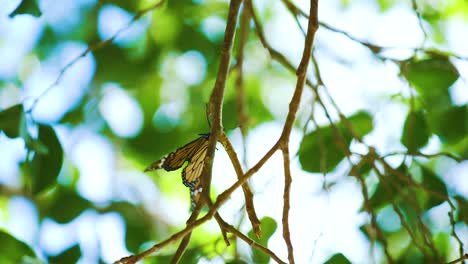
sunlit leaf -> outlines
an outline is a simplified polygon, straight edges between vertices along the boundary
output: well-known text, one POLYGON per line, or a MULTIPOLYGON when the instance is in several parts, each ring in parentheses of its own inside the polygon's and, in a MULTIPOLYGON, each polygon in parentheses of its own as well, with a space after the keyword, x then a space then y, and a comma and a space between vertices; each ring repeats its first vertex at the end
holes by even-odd
POLYGON ((440 258, 444 260, 445 259, 449 256, 451 249, 450 238, 448 234, 444 233, 439 233, 434 236, 434 243, 437 250, 437 252, 440 258))
POLYGON ((329 258, 324 264, 351 264, 351 263, 343 254, 339 253, 338 253, 329 258))
POLYGON ((31 165, 32 180, 32 193, 37 194, 55 183, 61 169, 63 160, 63 151, 61 145, 53 128, 50 126, 40 124, 39 129, 38 138, 47 148, 47 153, 36 153, 31 165))
POLYGON ((23 263, 22 260, 25 256, 35 257, 35 254, 31 248, 25 243, 17 239, 11 235, 3 231, 0 231, 0 243, 1 247, 0 252, 0 263, 5 264, 10 264, 23 263))
MULTIPOLYGON (((322 172, 322 167, 327 171, 331 171, 337 166, 339 162, 345 158, 344 148, 348 149, 353 137, 341 122, 336 124, 339 134, 333 127, 329 126, 318 128, 314 131, 306 135, 302 140, 298 154, 303 169, 310 172, 322 172)), ((360 111, 348 118, 350 124, 357 135, 361 137, 372 131, 372 117, 366 112, 360 111)))
MULTIPOLYGON (((428 190, 446 197, 448 194, 446 186, 444 182, 431 170, 425 167, 420 167, 422 168, 423 180, 423 184, 428 190)), ((430 193, 428 195, 428 200, 426 206, 427 209, 431 208, 444 202, 445 200, 444 198, 434 194, 430 193)))
POLYGON ((411 245, 411 238, 408 234, 406 230, 403 228, 399 230, 398 231, 389 233, 385 232, 385 239, 387 240, 389 252, 393 256, 397 259, 405 253, 410 245, 411 245))
POLYGON ((407 116, 405 121, 403 130, 403 134, 401 138, 401 142, 406 146, 409 152, 414 152, 426 145, 429 139, 430 133, 427 123, 425 115, 422 111, 410 111, 407 116))
POLYGON ((350 122, 355 133, 361 137, 371 132, 373 128, 372 117, 368 112, 363 111, 359 111, 354 114, 348 118, 349 122, 350 122))
POLYGON ((9 15, 10 18, 14 17, 17 15, 26 14, 37 17, 40 17, 42 14, 40 10, 36 1, 37 0, 22 0, 22 1, 16 9, 11 13, 9 15))
POLYGON ((20 103, 4 110, 0 112, 0 131, 2 131, 10 138, 15 138, 20 136, 20 127, 21 121, 23 118, 24 113, 23 112, 23 107, 20 103))
POLYGON ((444 107, 450 105, 450 101, 448 89, 459 77, 459 73, 452 63, 448 59, 447 57, 439 57, 435 58, 431 58, 420 61, 412 61, 404 65, 403 70, 403 74, 422 97, 426 103, 427 107, 431 107, 431 109, 439 109, 444 107))
MULTIPOLYGON (((265 217, 261 219, 261 223, 262 237, 259 239, 257 239, 254 231, 250 230, 248 233, 249 238, 250 238, 256 241, 261 245, 266 247, 269 239, 273 235, 277 228, 277 224, 275 220, 269 217, 265 217)), ((268 263, 270 257, 264 253, 260 251, 255 248, 252 249, 253 253, 252 259, 254 263, 268 263)))
POLYGON ((81 253, 80 246, 77 244, 72 247, 69 248, 63 252, 56 256, 50 256, 49 259, 49 263, 54 264, 60 264, 77 263, 78 259, 81 257, 81 253))

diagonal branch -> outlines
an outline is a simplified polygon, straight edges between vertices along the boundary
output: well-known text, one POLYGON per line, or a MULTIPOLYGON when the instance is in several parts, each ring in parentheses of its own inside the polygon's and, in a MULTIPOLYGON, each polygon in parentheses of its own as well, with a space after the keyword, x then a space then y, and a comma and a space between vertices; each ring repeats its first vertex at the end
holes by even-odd
POLYGON ((249 245, 258 249, 273 259, 278 263, 282 264, 286 263, 280 259, 276 254, 269 249, 259 244, 241 232, 231 225, 225 222, 221 222, 224 229, 241 239, 249 245))
MULTIPOLYGON (((257 237, 257 238, 261 238, 261 227, 260 222, 256 214, 255 209, 253 202, 253 195, 248 183, 242 185, 242 187, 244 194, 246 206, 246 210, 249 218, 251 222, 253 230, 257 237)), ((244 174, 242 168, 236 153, 231 143, 224 133, 221 133, 220 137, 220 141, 227 153, 235 170, 236 174, 239 180, 244 174)))

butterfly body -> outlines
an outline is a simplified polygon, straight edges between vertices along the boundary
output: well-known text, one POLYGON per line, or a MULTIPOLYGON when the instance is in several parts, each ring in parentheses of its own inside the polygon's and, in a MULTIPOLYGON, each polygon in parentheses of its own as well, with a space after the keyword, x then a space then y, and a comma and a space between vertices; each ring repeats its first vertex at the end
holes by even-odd
POLYGON ((203 190, 202 181, 201 177, 204 165, 204 159, 206 155, 208 144, 210 134, 200 134, 200 137, 170 153, 161 159, 154 162, 148 167, 145 170, 145 172, 161 169, 168 171, 173 171, 179 169, 187 162, 189 164, 182 170, 182 180, 184 185, 190 189, 192 208, 195 207, 203 190))

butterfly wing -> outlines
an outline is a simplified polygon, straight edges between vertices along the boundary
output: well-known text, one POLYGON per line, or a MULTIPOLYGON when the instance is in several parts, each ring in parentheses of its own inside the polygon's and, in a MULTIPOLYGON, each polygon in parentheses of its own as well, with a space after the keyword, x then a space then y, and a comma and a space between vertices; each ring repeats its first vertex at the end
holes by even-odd
POLYGON ((194 154, 189 164, 183 169, 182 174, 183 184, 190 189, 192 208, 194 208, 198 202, 198 201, 203 190, 201 177, 204 165, 204 161, 207 151, 208 141, 206 141, 204 145, 194 154))
POLYGON ((145 169, 145 172, 163 168, 162 169, 169 171, 177 170, 183 166, 186 161, 189 164, 183 169, 182 174, 183 184, 190 189, 192 209, 193 207, 194 209, 199 200, 203 189, 201 176, 204 165, 204 161, 207 151, 209 134, 201 134, 201 136, 195 140, 189 143, 160 159, 152 163, 149 167, 145 169))
POLYGON ((202 136, 178 149, 175 151, 170 153, 161 159, 154 162, 148 167, 143 171, 147 172, 162 168, 167 171, 171 171, 176 170, 182 167, 186 161, 190 161, 194 155, 208 140, 208 135, 202 135, 202 136))

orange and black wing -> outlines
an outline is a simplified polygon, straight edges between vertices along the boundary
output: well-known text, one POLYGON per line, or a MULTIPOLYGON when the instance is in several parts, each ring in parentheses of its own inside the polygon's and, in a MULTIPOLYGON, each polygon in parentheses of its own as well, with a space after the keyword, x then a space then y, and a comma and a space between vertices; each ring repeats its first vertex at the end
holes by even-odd
POLYGON ((152 171, 158 169, 163 169, 167 171, 171 171, 176 170, 182 167, 186 161, 190 161, 197 151, 207 144, 208 139, 209 135, 203 134, 202 136, 178 149, 175 151, 170 153, 161 159, 154 162, 148 167, 145 170, 145 172, 152 171))
POLYGON ((191 199, 191 203, 193 209, 198 202, 201 194, 203 190, 202 178, 201 177, 204 166, 204 160, 207 152, 208 140, 193 156, 190 161, 188 165, 183 169, 182 174, 183 184, 190 189, 191 199))
POLYGON ((188 161, 188 165, 182 170, 182 176, 183 184, 190 189, 192 209, 193 207, 194 209, 199 200, 203 189, 202 181, 201 177, 204 165, 204 161, 207 151, 209 134, 201 134, 201 136, 195 140, 191 142, 162 158, 152 163, 149 167, 145 169, 145 172, 163 168, 165 171, 172 171, 181 168, 188 161))

